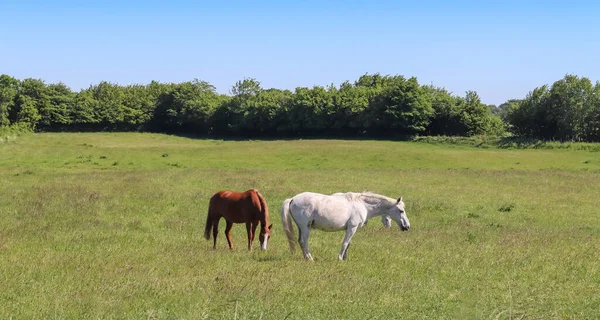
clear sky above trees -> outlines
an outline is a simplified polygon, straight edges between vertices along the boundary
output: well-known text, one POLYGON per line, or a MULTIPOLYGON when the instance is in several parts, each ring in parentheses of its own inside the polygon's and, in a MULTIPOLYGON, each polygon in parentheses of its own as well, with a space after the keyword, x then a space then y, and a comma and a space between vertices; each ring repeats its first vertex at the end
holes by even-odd
POLYGON ((245 77, 255 77, 266 88, 294 89, 299 86, 338 84, 366 73, 399 74, 418 77, 419 83, 439 85, 460 96, 468 90, 476 91, 484 103, 498 105, 512 98, 523 98, 532 88, 551 83, 569 73, 587 76, 594 81, 600 79, 600 65, 596 61, 600 43, 596 40, 600 30, 600 2, 594 1, 402 1, 172 1, 98 1, 94 2, 29 0, 5 0, 0 2, 0 72, 21 79, 40 78, 52 83, 62 81, 75 91, 103 81, 118 83, 181 82, 196 78, 212 82, 219 93, 228 93, 232 83, 245 77))

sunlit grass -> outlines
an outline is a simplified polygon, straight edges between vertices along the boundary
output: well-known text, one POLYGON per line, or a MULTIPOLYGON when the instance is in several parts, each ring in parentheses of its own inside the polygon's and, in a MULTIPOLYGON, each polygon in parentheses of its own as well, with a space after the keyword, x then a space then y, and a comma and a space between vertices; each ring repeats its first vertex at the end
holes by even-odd
POLYGON ((600 307, 600 272, 597 261, 600 241, 600 155, 594 152, 557 150, 506 150, 445 147, 406 142, 309 140, 305 141, 236 141, 198 140, 153 134, 39 134, 22 136, 14 142, 0 145, 0 302, 0 318, 130 318, 247 319, 383 319, 397 318, 508 319, 595 318, 600 307), (305 190, 320 192, 358 191, 367 189, 393 197, 404 196, 412 228, 409 232, 383 228, 376 218, 355 234, 348 261, 336 261, 344 233, 312 232, 309 240, 315 263, 304 262, 300 253, 290 255, 279 218, 279 206, 284 199, 305 190), (275 230, 267 252, 245 250, 245 227, 233 225, 234 251, 227 249, 223 222, 216 250, 202 236, 209 196, 221 189, 244 190, 257 187, 269 203, 275 230))

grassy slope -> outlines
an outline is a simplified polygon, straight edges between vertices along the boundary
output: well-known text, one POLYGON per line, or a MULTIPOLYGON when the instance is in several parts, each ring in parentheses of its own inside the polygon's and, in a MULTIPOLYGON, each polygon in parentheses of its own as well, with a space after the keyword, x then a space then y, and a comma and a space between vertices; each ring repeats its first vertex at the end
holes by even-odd
POLYGON ((600 272, 596 258, 600 247, 600 153, 583 151, 475 149, 400 142, 352 141, 231 141, 197 140, 152 134, 42 134, 20 136, 16 141, 0 144, 0 289, 0 318, 87 318, 198 318, 279 319, 336 318, 340 319, 433 318, 594 318, 600 308, 600 272), (280 225, 279 207, 284 198, 306 190, 327 193, 367 189, 393 197, 404 196, 413 229, 403 234, 396 227, 385 230, 376 219, 356 234, 346 262, 336 261, 343 233, 311 232, 310 244, 315 263, 303 262, 300 253, 290 254, 280 225), (245 251, 245 227, 235 224, 233 238, 236 250, 229 252, 221 230, 217 251, 211 250, 211 242, 202 239, 208 197, 220 189, 243 190, 258 187, 269 203, 275 230, 267 252, 245 251))

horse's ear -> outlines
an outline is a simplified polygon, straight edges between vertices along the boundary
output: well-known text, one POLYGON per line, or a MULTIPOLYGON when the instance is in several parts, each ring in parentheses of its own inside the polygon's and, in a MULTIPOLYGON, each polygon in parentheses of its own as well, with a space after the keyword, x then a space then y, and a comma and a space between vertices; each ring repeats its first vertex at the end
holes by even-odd
POLYGON ((400 203, 402 200, 402 196, 401 196, 397 199, 397 203, 400 203))
POLYGON ((268 227, 269 231, 270 229, 271 231, 273 224, 270 224, 268 227))

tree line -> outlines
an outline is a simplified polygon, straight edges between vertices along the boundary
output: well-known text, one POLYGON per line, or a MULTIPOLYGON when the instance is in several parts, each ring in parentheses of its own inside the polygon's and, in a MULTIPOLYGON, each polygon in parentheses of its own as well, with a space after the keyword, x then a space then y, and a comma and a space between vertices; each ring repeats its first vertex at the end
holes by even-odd
POLYGON ((600 84, 592 85, 589 79, 569 75, 550 86, 538 87, 522 100, 511 100, 497 107, 483 103, 475 91, 467 91, 464 96, 455 95, 443 88, 430 85, 420 85, 416 78, 397 75, 364 74, 353 82, 347 81, 338 86, 299 87, 292 91, 273 88, 265 89, 256 79, 248 78, 235 82, 229 94, 219 94, 211 83, 199 80, 177 83, 162 83, 154 81, 145 85, 119 85, 104 81, 75 93, 63 83, 46 84, 43 80, 30 78, 22 80, 6 75, 0 75, 0 127, 19 125, 36 131, 140 131, 198 135, 260 137, 357 137, 364 136, 386 138, 420 135, 470 136, 475 135, 501 135, 507 132, 520 136, 547 139, 568 139, 584 141, 600 141, 600 84))

